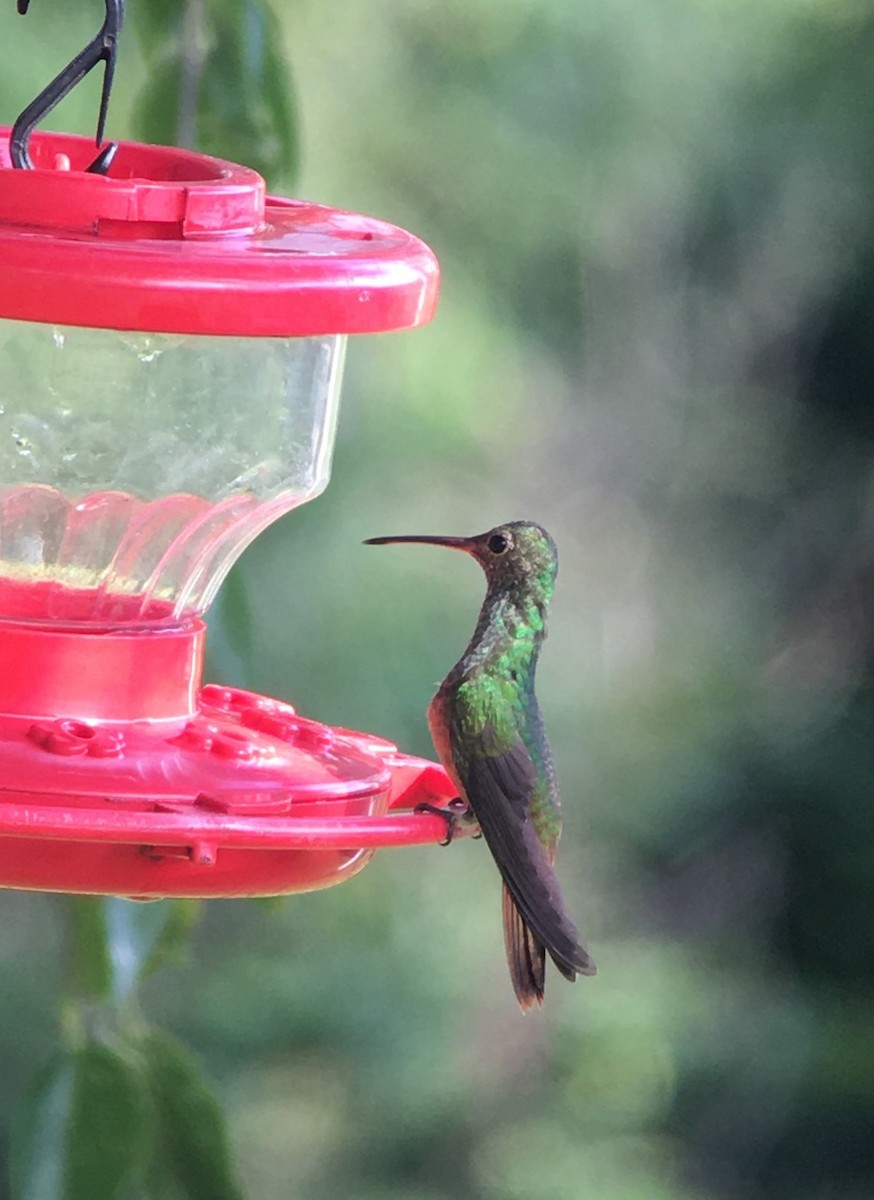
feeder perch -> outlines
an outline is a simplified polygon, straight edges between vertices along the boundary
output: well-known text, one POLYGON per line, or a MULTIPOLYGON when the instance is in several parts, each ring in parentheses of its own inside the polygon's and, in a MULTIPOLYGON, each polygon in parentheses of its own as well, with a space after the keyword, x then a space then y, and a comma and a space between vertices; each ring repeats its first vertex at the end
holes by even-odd
POLYGON ((456 792, 442 768, 370 735, 333 728, 300 717, 289 704, 233 688, 201 685, 205 612, 234 561, 254 537, 276 518, 319 494, 328 482, 346 336, 419 326, 430 319, 437 300, 438 268, 430 249, 410 234, 377 220, 266 194, 262 178, 246 168, 177 149, 120 143, 107 175, 86 172, 95 148, 86 138, 35 132, 29 144, 34 170, 11 169, 7 130, 0 132, 0 886, 143 897, 209 897, 293 893, 338 884, 364 866, 376 848, 439 841, 446 831, 441 817, 408 811, 421 801, 443 806, 456 792))

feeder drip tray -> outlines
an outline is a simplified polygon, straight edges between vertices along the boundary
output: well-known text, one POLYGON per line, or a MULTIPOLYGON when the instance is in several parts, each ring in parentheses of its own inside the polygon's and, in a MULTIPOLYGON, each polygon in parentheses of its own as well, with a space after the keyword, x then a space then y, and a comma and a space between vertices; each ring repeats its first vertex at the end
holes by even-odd
POLYGON ((364 867, 378 846, 414 845, 441 839, 445 830, 442 818, 396 811, 424 802, 444 805, 455 793, 438 764, 403 754, 383 739, 328 727, 300 717, 290 705, 237 689, 208 685, 196 696, 196 711, 181 719, 116 722, 10 715, 0 717, 0 750, 5 781, 0 791, 0 886, 158 898, 162 896, 244 896, 306 892, 341 882, 364 867))
POLYGON ((360 870, 378 847, 439 841, 446 829, 439 817, 399 811, 423 802, 442 805, 455 794, 451 782, 438 765, 403 753, 381 738, 325 726, 299 716, 290 705, 242 690, 214 685, 198 688, 205 628, 199 620, 178 629, 87 631, 0 621, 0 760, 4 764, 0 797, 0 886, 152 898, 250 896, 308 891, 338 883, 360 870))

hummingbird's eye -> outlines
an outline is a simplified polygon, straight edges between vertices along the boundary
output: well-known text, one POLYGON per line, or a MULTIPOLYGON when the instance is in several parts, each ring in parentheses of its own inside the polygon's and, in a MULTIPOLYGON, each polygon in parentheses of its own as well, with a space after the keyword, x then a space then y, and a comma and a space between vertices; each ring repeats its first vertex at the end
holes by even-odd
POLYGON ((507 538, 501 534, 494 534, 489 538, 488 547, 491 552, 497 555, 503 554, 508 549, 509 543, 507 538))

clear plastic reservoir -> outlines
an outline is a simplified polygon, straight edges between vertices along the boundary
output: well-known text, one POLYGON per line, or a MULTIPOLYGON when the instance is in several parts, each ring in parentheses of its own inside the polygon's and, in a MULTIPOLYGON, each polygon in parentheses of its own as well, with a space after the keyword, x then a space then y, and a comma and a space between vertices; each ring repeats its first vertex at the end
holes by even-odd
POLYGON ((234 560, 257 534, 280 515, 321 493, 329 479, 346 338, 338 335, 300 338, 242 338, 124 332, 0 320, 0 619, 115 627, 131 624, 174 624, 205 611, 234 560))

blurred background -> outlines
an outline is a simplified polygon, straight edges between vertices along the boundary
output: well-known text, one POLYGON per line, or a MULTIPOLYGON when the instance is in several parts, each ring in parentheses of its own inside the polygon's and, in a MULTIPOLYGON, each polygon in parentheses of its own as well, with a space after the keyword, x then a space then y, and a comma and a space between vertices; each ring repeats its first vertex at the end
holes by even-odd
MULTIPOLYGON (((543 1014, 521 1017, 503 963, 498 878, 481 842, 384 853, 346 887, 274 904, 217 901, 206 908, 186 963, 156 976, 143 995, 145 1013, 193 1046, 224 1101, 247 1197, 342 1200, 867 1200, 874 1192, 874 446, 874 9, 862 0, 357 0, 273 0, 268 46, 245 79, 215 69, 199 126, 166 79, 181 43, 165 0, 131 0, 108 135, 180 139, 266 169, 272 189, 384 217, 421 235, 443 263, 442 307, 429 329, 352 342, 332 485, 321 499, 270 528, 244 556, 212 614, 212 677, 289 699, 312 718, 383 734, 413 753, 431 754, 423 709, 471 632, 483 591, 478 569, 465 558, 426 548, 364 549, 363 537, 404 532, 472 533, 519 516, 543 522, 559 542, 562 568, 538 683, 566 804, 558 873, 601 972, 569 988, 553 973, 543 1014), (259 107, 282 70, 286 126, 259 107)), ((7 1131, 19 1096, 54 1039, 63 936, 55 898, 6 893, 0 923, 0 1116, 7 1131)), ((8 0, 0 14, 2 120, 10 120, 97 27, 101 5, 37 0, 24 21, 8 0)), ((73 93, 50 127, 92 131, 98 81, 73 93)), ((205 16, 197 1, 183 6, 189 34, 205 16)), ((239 21, 255 20, 263 5, 237 0, 239 21)))

